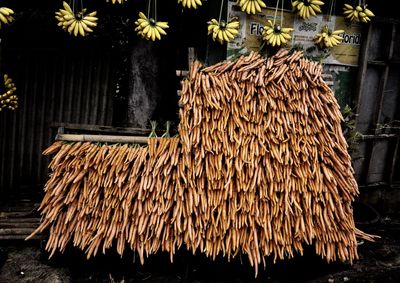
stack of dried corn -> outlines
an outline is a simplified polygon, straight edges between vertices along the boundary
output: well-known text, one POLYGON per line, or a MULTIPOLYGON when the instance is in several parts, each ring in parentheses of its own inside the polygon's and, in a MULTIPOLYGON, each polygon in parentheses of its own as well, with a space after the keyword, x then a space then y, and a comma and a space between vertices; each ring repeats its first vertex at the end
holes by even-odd
POLYGON ((57 142, 47 149, 43 154, 56 154, 49 166, 53 172, 45 187, 45 196, 39 208, 43 216, 41 225, 33 232, 31 236, 50 227, 50 235, 46 248, 50 253, 50 258, 58 248, 62 253, 69 242, 87 252, 87 258, 96 254, 100 247, 104 253, 116 240, 118 253, 122 255, 126 244, 139 253, 141 262, 144 263, 144 251, 148 254, 157 252, 161 246, 162 250, 170 251, 172 256, 177 243, 171 219, 177 217, 173 211, 179 208, 181 200, 177 198, 175 191, 176 185, 180 182, 178 173, 180 154, 179 138, 150 138, 147 147, 120 145, 99 145, 87 142, 83 143, 68 144, 57 142))
POLYGON ((275 259, 293 256, 295 252, 302 253, 304 244, 314 244, 317 253, 328 261, 339 260, 343 261, 357 258, 355 231, 351 203, 358 192, 340 123, 342 118, 338 105, 332 92, 322 79, 322 66, 303 58, 303 53, 280 50, 276 55, 266 60, 257 53, 253 53, 234 62, 228 61, 203 69, 200 63, 193 64, 189 78, 184 81, 180 102, 181 106, 179 131, 188 190, 200 196, 200 204, 194 203, 192 210, 197 217, 195 229, 203 231, 200 242, 205 242, 205 253, 212 257, 221 252, 228 257, 242 251, 246 252, 251 264, 256 267, 268 255, 272 254, 275 259))
POLYGON ((213 258, 222 253, 228 260, 239 253, 246 253, 252 266, 257 270, 265 256, 272 255, 276 258, 292 257, 296 253, 302 254, 304 244, 314 245, 317 253, 327 260, 351 261, 357 257, 355 233, 361 233, 354 226, 351 204, 358 192, 352 171, 346 143, 340 128, 341 114, 333 94, 321 78, 322 68, 316 63, 304 59, 301 52, 289 53, 283 50, 267 60, 254 52, 233 62, 227 61, 204 69, 197 61, 191 68, 189 78, 182 83, 179 138, 150 138, 148 147, 136 147, 85 143, 67 144, 56 142, 44 154, 57 153, 50 164, 53 173, 45 188, 46 193, 40 208, 43 215, 42 225, 31 235, 50 227, 50 237, 46 247, 53 254, 57 249, 63 251, 69 241, 86 252, 88 257, 96 254, 100 247, 104 252, 116 241, 118 253, 122 254, 126 244, 138 253, 142 263, 145 255, 153 254, 161 249, 169 252, 172 260, 174 252, 184 244, 193 253, 198 249, 213 258))

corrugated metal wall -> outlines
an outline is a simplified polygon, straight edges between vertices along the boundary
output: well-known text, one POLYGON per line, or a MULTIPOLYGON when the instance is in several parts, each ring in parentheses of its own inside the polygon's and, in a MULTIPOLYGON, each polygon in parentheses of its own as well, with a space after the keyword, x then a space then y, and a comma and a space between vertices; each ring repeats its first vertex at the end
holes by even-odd
MULTIPOLYGON (((112 108, 114 88, 114 61, 109 51, 91 50, 75 52, 61 51, 57 49, 27 49, 11 50, 14 58, 7 63, 1 72, 9 72, 16 84, 19 101, 19 109, 15 112, 0 113, 0 194, 7 194, 29 189, 46 181, 48 160, 42 157, 41 152, 54 140, 56 129, 51 126, 58 122, 105 125, 112 125, 112 108)), ((3 49, 3 54, 11 54, 3 49)))

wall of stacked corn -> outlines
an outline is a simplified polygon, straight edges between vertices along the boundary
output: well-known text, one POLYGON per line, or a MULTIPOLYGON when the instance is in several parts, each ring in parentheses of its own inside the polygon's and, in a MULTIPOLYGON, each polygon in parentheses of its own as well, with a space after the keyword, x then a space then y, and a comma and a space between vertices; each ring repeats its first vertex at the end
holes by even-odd
POLYGON ((254 52, 233 62, 227 61, 204 69, 198 61, 193 64, 188 78, 182 82, 179 138, 149 138, 148 147, 126 145, 99 145, 92 143, 67 144, 55 142, 44 154, 56 153, 50 165, 53 174, 45 187, 45 194, 40 210, 43 216, 42 223, 33 234, 49 229, 50 233, 46 248, 52 254, 58 250, 63 252, 68 242, 85 251, 89 257, 116 244, 118 253, 122 254, 126 246, 138 253, 142 264, 146 255, 154 254, 160 250, 169 252, 172 260, 175 251, 183 246, 194 252, 199 251, 214 259, 219 253, 229 259, 240 253, 246 254, 256 273, 265 256, 272 255, 275 260, 302 254, 304 245, 314 245, 316 253, 328 261, 352 261, 357 258, 356 234, 369 238, 355 227, 351 204, 358 192, 344 138, 340 128, 341 112, 332 92, 322 79, 322 66, 303 58, 303 53, 282 50, 267 60, 254 52))

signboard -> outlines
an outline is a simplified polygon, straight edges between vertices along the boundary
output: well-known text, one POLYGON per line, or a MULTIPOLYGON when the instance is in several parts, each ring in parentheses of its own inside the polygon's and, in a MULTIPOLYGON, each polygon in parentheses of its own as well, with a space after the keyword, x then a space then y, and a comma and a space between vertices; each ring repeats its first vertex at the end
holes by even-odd
MULTIPOLYGON (((280 25, 282 17, 282 25, 285 27, 292 27, 294 30, 292 34, 292 42, 287 45, 301 45, 312 56, 320 56, 321 51, 316 46, 312 40, 321 29, 325 25, 334 30, 342 29, 346 32, 340 36, 344 38, 341 44, 330 49, 330 53, 326 54, 327 57, 324 59, 324 63, 329 64, 352 66, 357 66, 361 40, 361 26, 358 24, 350 24, 341 16, 333 16, 329 19, 327 15, 319 15, 306 20, 299 17, 291 11, 284 11, 282 14, 278 10, 276 21, 280 25)), ((273 21, 275 10, 271 8, 263 9, 262 13, 254 15, 248 15, 242 12, 236 4, 236 1, 228 1, 228 18, 233 17, 238 17, 241 25, 238 37, 228 44, 227 49, 227 55, 228 59, 251 51, 258 51, 263 44, 262 37, 263 26, 267 23, 267 19, 273 21)))

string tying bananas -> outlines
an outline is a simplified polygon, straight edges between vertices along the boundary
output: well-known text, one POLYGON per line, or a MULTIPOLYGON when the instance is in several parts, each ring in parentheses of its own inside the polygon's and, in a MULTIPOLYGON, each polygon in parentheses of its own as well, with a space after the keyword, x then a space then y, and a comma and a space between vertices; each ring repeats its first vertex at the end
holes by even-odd
POLYGON ((367 9, 367 5, 359 5, 355 7, 352 6, 348 4, 344 4, 343 11, 344 9, 343 15, 344 13, 345 18, 351 21, 352 22, 360 22, 367 23, 371 20, 370 18, 375 16, 373 12, 371 10, 367 9))
POLYGON ((287 44, 287 42, 291 39, 291 35, 290 34, 293 30, 293 28, 283 28, 279 25, 274 24, 270 19, 267 24, 264 28, 262 35, 263 39, 264 40, 270 45, 275 46, 279 46, 287 44))
POLYGON ((12 9, 5 7, 0 7, 0 29, 1 29, 3 24, 7 25, 14 21, 14 19, 12 15, 14 14, 14 11, 12 9))
MULTIPOLYGON (((111 0, 111 3, 114 4, 123 4, 128 1, 126 0, 111 0)), ((110 2, 110 0, 107 0, 107 2, 110 2)))
POLYGON ((139 19, 136 20, 135 23, 136 26, 135 31, 137 31, 137 34, 148 40, 152 40, 153 41, 157 40, 161 40, 161 35, 167 35, 165 29, 169 28, 168 23, 166 22, 157 21, 152 18, 148 18, 143 12, 139 12, 139 19))
POLYGON ((227 24, 224 20, 220 22, 215 19, 213 19, 208 22, 207 21, 208 27, 208 35, 212 35, 213 40, 218 42, 222 44, 225 42, 229 42, 235 38, 235 37, 239 32, 239 28, 240 24, 237 18, 235 17, 236 18, 232 18, 227 24))
POLYGON ((320 6, 324 5, 324 2, 317 0, 296 0, 292 2, 292 6, 295 12, 297 10, 300 17, 304 19, 309 19, 311 15, 312 16, 316 16, 317 13, 321 13, 321 8, 320 6))
POLYGON ((339 35, 340 34, 344 33, 344 30, 338 30, 334 31, 330 30, 327 26, 324 26, 320 32, 321 33, 317 33, 316 37, 314 39, 315 44, 316 44, 322 48, 324 47, 329 48, 331 48, 340 44, 343 39, 344 38, 339 35))
POLYGON ((15 85, 10 77, 6 74, 4 74, 4 86, 6 90, 5 94, 0 95, 0 111, 4 110, 3 109, 3 108, 7 109, 14 110, 18 108, 18 97, 13 93, 17 90, 16 89, 15 85))
POLYGON ((258 13, 262 11, 262 8, 266 8, 266 4, 261 0, 239 0, 239 2, 238 3, 242 11, 242 12, 246 12, 248 14, 254 14, 258 13))
POLYGON ((196 9, 199 7, 197 6, 202 6, 202 1, 205 1, 203 0, 178 0, 178 4, 181 3, 181 5, 185 8, 187 8, 192 9, 190 8, 196 9))
POLYGON ((80 12, 76 13, 72 10, 69 4, 63 1, 63 9, 59 9, 55 14, 55 18, 59 21, 58 26, 59 26, 70 34, 76 36, 85 36, 89 33, 94 31, 92 28, 97 26, 97 22, 98 18, 96 17, 97 13, 96 11, 86 14, 86 9, 84 9, 80 12))

